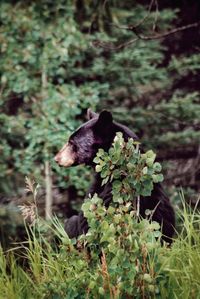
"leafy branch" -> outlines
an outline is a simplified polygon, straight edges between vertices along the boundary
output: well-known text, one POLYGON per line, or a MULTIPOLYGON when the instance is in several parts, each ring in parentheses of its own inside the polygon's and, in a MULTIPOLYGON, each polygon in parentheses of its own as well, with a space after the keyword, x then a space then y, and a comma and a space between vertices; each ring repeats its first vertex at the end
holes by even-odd
POLYGON ((139 33, 135 26, 122 27, 115 25, 119 28, 122 29, 126 29, 133 32, 137 37, 130 40, 124 43, 117 45, 112 44, 114 43, 106 42, 98 40, 93 41, 92 44, 95 47, 99 47, 103 48, 107 50, 120 50, 131 45, 135 43, 139 40, 143 40, 145 41, 161 39, 165 38, 178 32, 184 31, 192 28, 196 28, 200 26, 200 22, 197 22, 190 24, 176 28, 173 29, 166 32, 161 33, 147 36, 139 33))
MULTIPOLYGON (((162 39, 174 34, 187 30, 194 28, 196 28, 200 26, 200 22, 197 22, 171 29, 171 30, 165 32, 159 33, 155 33, 156 24, 157 24, 159 10, 158 9, 158 4, 157 0, 151 0, 150 4, 149 5, 147 14, 137 23, 135 25, 123 26, 111 23, 108 25, 113 26, 119 29, 126 30, 130 31, 134 33, 136 37, 127 41, 128 42, 121 43, 117 45, 114 44, 110 42, 105 42, 101 40, 97 40, 97 39, 92 42, 92 46, 96 47, 100 47, 105 49, 108 50, 120 50, 131 45, 135 43, 139 40, 143 40, 146 41, 162 39), (155 32, 151 35, 145 35, 139 32, 139 27, 145 23, 145 22, 149 17, 152 11, 152 9, 155 4, 155 6, 156 14, 154 19, 153 26, 153 32, 155 32)), ((104 9, 107 2, 105 0, 104 7, 104 9)))

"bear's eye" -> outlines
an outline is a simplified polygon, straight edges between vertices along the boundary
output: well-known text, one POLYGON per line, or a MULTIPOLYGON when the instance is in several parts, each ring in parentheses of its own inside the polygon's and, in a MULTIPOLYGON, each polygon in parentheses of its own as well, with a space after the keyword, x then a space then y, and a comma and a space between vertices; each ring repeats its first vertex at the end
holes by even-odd
POLYGON ((73 152, 77 152, 77 148, 78 149, 76 144, 72 144, 73 152))
POLYGON ((71 146, 75 145, 74 144, 73 140, 68 140, 68 144, 71 146))
POLYGON ((69 141, 68 143, 73 150, 73 152, 77 152, 77 146, 74 141, 70 140, 69 141))

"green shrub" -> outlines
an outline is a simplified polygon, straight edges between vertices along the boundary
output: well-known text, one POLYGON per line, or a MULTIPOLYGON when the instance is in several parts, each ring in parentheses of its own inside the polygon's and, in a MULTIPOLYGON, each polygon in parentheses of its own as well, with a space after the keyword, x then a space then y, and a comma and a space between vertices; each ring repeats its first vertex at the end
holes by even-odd
MULTIPOLYGON (((28 240, 26 244, 19 246, 25 252, 23 256, 23 264, 13 249, 7 252, 0 251, 0 298, 18 299, 25 298, 53 298, 61 299, 82 298, 111 298, 115 299, 128 298, 181 298, 197 298, 200 294, 199 282, 200 276, 199 266, 200 258, 199 250, 200 242, 200 219, 198 215, 184 208, 183 219, 183 229, 170 249, 165 243, 162 247, 160 241, 161 234, 159 224, 155 222, 150 222, 146 219, 138 221, 138 205, 141 194, 151 194, 152 184, 162 180, 161 167, 155 160, 155 154, 151 151, 140 154, 139 145, 130 138, 128 142, 124 142, 122 135, 118 133, 108 153, 100 149, 94 160, 97 164, 96 170, 100 172, 104 183, 111 180, 113 188, 113 201, 107 210, 103 204, 102 199, 95 195, 83 204, 82 209, 90 227, 86 235, 82 235, 77 239, 70 240, 66 234, 62 225, 55 217, 50 224, 38 218, 36 206, 31 211, 31 217, 35 208, 35 217, 31 226, 27 227, 28 240), (134 189, 134 197, 130 197, 130 190, 134 189), (135 200, 135 204, 131 203, 135 200)), ((35 202, 37 198, 37 187, 32 186, 29 180, 29 190, 32 190, 35 202)), ((151 211, 147 211, 147 216, 151 215, 151 211)))
MULTIPOLYGON (((41 234, 42 227, 40 222, 35 221, 32 233, 29 237, 28 247, 26 253, 32 278, 44 294, 46 299, 54 295, 61 299, 64 295, 68 298, 85 298, 87 292, 88 298, 100 297, 120 298, 124 296, 152 296, 159 292, 157 270, 160 266, 159 257, 164 248, 160 246, 159 238, 160 238, 159 224, 145 219, 138 222, 139 215, 137 213, 140 195, 150 195, 153 188, 153 184, 163 179, 160 173, 161 167, 159 163, 155 162, 155 155, 151 150, 141 155, 138 144, 131 139, 126 144, 120 132, 115 138, 113 144, 108 153, 100 149, 94 160, 97 164, 96 169, 104 179, 103 184, 110 180, 113 186, 113 203, 106 209, 101 199, 96 196, 87 200, 82 207, 84 214, 88 221, 90 229, 86 235, 82 235, 76 240, 70 241, 61 228, 57 228, 57 231, 62 230, 62 243, 58 252, 53 254, 51 246, 41 234), (134 197, 138 202, 132 206, 133 199, 131 198, 132 190, 135 190, 134 197), (39 238, 35 237, 39 232, 39 238), (120 181, 121 176, 125 177, 120 181)), ((35 198, 37 190, 30 186, 35 198)))

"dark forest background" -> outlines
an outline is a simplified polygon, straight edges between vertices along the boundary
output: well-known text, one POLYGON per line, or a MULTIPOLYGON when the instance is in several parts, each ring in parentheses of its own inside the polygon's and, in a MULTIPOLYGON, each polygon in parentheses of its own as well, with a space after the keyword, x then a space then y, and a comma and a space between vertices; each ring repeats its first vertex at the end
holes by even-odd
POLYGON ((45 210, 52 202, 52 212, 63 218, 69 217, 74 209, 78 209, 92 177, 91 171, 84 166, 67 169, 59 168, 53 160, 54 155, 66 141, 69 135, 82 123, 86 120, 86 111, 89 107, 98 112, 105 108, 113 112, 114 119, 126 125, 138 135, 145 149, 153 149, 157 154, 158 161, 162 162, 165 188, 175 206, 180 204, 178 193, 182 188, 186 201, 194 206, 199 196, 200 166, 200 26, 194 26, 186 30, 181 30, 162 38, 142 39, 141 35, 149 37, 168 32, 173 29, 200 21, 200 2, 196 0, 140 1, 89 1, 84 0, 70 1, 62 0, 22 1, 0 0, 0 43, 1 47, 0 64, 1 81, 0 90, 0 215, 1 240, 3 244, 18 240, 23 222, 20 215, 18 205, 28 203, 31 199, 25 190, 26 175, 40 185, 38 203, 40 214, 45 216, 45 210), (127 42, 139 36, 138 40, 128 46, 127 42), (131 26, 135 26, 133 30, 128 30, 131 26))

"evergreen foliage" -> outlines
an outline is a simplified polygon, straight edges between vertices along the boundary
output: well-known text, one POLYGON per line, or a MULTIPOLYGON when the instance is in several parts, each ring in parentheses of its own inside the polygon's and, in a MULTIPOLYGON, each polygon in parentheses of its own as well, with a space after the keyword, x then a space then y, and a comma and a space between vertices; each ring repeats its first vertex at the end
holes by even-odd
MULTIPOLYGON (((117 118, 138 133, 147 147, 158 149, 160 160, 172 160, 166 167, 173 167, 173 160, 179 155, 179 165, 180 171, 189 176, 184 170, 184 157, 194 159, 197 154, 199 142, 199 91, 198 86, 200 57, 194 43, 193 51, 170 55, 170 46, 160 40, 145 41, 139 40, 133 45, 117 51, 109 51, 103 48, 92 48, 92 42, 98 39, 115 43, 124 42, 134 37, 133 33, 127 30, 122 30, 115 26, 136 24, 147 15, 148 2, 144 6, 135 1, 116 1, 103 5, 100 1, 95 4, 91 1, 68 1, 60 0, 53 3, 47 0, 41 1, 1 1, 1 27, 0 38, 2 47, 0 60, 1 76, 1 100, 0 109, 1 137, 1 191, 9 195, 18 192, 23 183, 23 176, 33 174, 42 182, 44 175, 44 160, 52 160, 53 155, 67 137, 81 122, 86 108, 112 108, 117 118)), ((179 11, 160 4, 159 12, 153 8, 139 28, 140 31, 148 35, 154 26, 160 32, 168 30, 179 24, 179 11)), ((67 187, 73 184, 79 170, 60 170, 51 162, 55 177, 54 181, 58 186, 67 187)), ((185 181, 180 175, 178 185, 199 189, 196 184, 199 174, 199 169, 191 170, 194 179, 185 181)), ((83 179, 75 183, 75 188, 83 194, 88 186, 83 174, 83 179)), ((177 48, 180 39, 184 40, 184 33, 175 34, 177 48)), ((173 185, 177 181, 169 178, 169 183, 173 185)), ((191 160, 192 167, 196 161, 191 160)))

